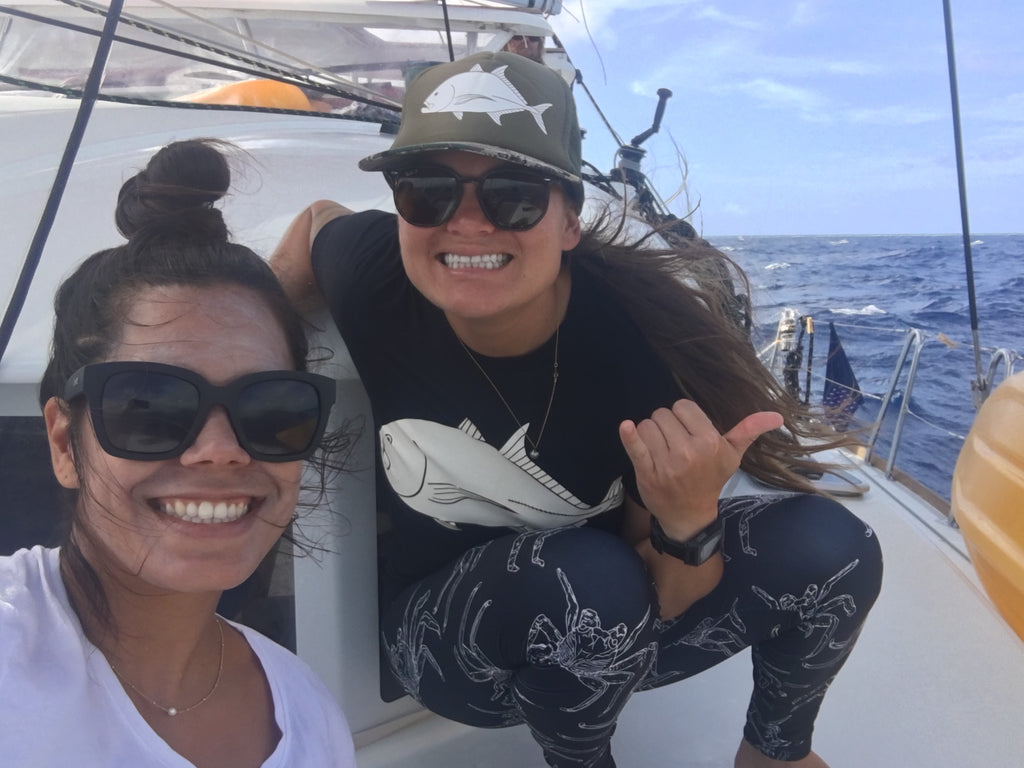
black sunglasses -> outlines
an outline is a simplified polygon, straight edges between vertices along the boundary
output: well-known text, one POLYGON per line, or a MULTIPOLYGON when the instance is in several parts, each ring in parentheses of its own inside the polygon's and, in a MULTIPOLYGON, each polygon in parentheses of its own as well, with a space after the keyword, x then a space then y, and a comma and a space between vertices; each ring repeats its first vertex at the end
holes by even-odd
POLYGON ((81 368, 68 379, 63 396, 66 402, 85 394, 99 445, 111 456, 132 460, 153 461, 180 457, 195 440, 215 405, 224 406, 240 446, 256 461, 287 462, 306 458, 315 451, 324 432, 335 397, 335 381, 325 376, 297 371, 266 371, 245 375, 224 386, 214 386, 197 373, 181 367, 150 362, 122 361, 91 364, 81 368))
POLYGON ((544 216, 549 204, 551 187, 555 180, 535 171, 506 166, 496 168, 478 177, 466 177, 445 166, 422 166, 406 169, 384 171, 385 178, 392 189, 396 210, 410 224, 420 227, 437 227, 450 220, 461 203, 464 185, 474 183, 480 208, 490 223, 502 230, 524 231, 536 226, 544 216))

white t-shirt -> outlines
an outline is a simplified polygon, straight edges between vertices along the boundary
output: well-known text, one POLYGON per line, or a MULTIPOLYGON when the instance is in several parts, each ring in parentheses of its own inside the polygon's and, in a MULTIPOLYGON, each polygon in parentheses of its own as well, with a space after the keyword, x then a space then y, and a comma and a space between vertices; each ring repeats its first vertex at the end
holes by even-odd
MULTIPOLYGON (((0 764, 24 768, 152 766, 184 768, 194 765, 176 752, 147 724, 121 686, 102 653, 85 637, 76 614, 72 611, 59 571, 58 550, 35 547, 0 559, 0 764)), ((353 741, 346 719, 330 693, 303 661, 267 638, 245 626, 233 625, 240 630, 261 662, 272 693, 275 718, 282 735, 274 752, 263 764, 264 768, 355 768, 353 741)))

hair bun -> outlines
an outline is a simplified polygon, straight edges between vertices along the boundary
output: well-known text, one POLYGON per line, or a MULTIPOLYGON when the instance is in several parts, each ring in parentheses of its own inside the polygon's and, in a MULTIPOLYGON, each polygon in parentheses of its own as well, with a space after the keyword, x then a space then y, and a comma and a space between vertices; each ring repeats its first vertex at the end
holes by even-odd
POLYGON ((197 139, 172 143, 159 150, 151 159, 146 168, 124 182, 119 193, 115 219, 118 230, 130 241, 139 237, 164 239, 199 240, 227 240, 228 232, 221 213, 211 205, 225 195, 230 185, 230 170, 226 159, 210 139, 197 139))

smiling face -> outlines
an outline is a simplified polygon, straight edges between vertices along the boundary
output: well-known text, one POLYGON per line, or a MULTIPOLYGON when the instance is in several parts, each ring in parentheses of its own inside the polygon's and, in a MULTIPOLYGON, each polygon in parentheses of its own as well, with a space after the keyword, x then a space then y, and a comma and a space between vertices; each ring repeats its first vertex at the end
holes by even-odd
MULTIPOLYGON (((558 185, 552 186, 550 203, 546 214, 536 226, 526 231, 501 230, 491 224, 480 208, 474 185, 467 183, 458 209, 449 221, 437 227, 415 227, 399 217, 399 234, 403 264, 409 279, 426 298, 444 311, 455 331, 465 339, 474 335, 474 330, 487 326, 504 328, 509 333, 527 333, 539 323, 547 326, 545 334, 552 334, 559 318, 557 280, 562 269, 562 253, 575 247, 580 237, 579 218, 558 185)), ((448 152, 431 156, 430 164, 447 166, 463 176, 476 177, 502 164, 499 160, 464 152, 448 152)))
MULTIPOLYGON (((298 497, 301 462, 269 463, 255 461, 240 447, 223 407, 216 406, 193 444, 179 458, 156 461, 136 461, 111 457, 99 447, 88 414, 78 421, 79 436, 74 446, 69 438, 68 419, 52 398, 45 409, 55 473, 65 487, 82 486, 74 524, 84 555, 102 577, 111 575, 145 593, 220 591, 237 585, 252 573, 291 520, 298 497), (204 516, 209 511, 218 522, 189 522, 185 516, 204 516), (78 448, 79 479, 73 453, 78 448)), ((130 308, 120 338, 107 359, 165 363, 190 369, 221 386, 247 373, 295 368, 281 326, 259 294, 237 286, 193 287, 171 286, 140 291, 130 308)))
POLYGON ((544 44, 545 38, 537 36, 517 35, 510 39, 503 49, 510 52, 515 53, 538 62, 543 62, 544 44))

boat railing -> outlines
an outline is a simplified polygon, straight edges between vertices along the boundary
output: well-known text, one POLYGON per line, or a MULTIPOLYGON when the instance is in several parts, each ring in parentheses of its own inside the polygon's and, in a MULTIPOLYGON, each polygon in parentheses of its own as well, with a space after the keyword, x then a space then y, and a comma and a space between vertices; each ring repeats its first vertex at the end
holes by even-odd
MULTIPOLYGON (((800 400, 817 410, 825 384, 859 392, 863 399, 848 428, 862 437, 862 458, 882 470, 887 476, 911 487, 950 520, 949 485, 953 467, 974 417, 975 408, 965 373, 963 387, 923 387, 923 381, 949 380, 951 371, 971 369, 966 354, 968 346, 937 331, 914 327, 886 327, 884 320, 878 323, 843 320, 833 321, 856 377, 856 382, 834 381, 828 374, 820 353, 814 358, 813 331, 814 323, 787 307, 779 317, 775 340, 761 349, 760 358, 800 400), (909 451, 910 446, 928 446, 928 450, 909 451), (800 393, 790 389, 798 383, 800 393)), ((1016 371, 1024 357, 1011 348, 985 348, 988 355, 987 392, 1016 371)), ((828 419, 830 415, 822 407, 821 418, 828 419)))
POLYGON ((886 414, 900 379, 906 361, 909 353, 911 359, 910 368, 895 427, 885 468, 886 476, 891 477, 895 463, 895 459, 900 446, 904 424, 909 411, 911 395, 916 378, 919 361, 925 338, 921 330, 916 328, 909 328, 903 346, 893 370, 886 392, 882 399, 880 409, 871 431, 866 448, 866 459, 870 461, 886 414))
POLYGON ((999 348, 994 350, 991 356, 985 380, 986 391, 990 392, 994 389, 995 381, 995 377, 1001 362, 1004 369, 1003 379, 1008 378, 1014 374, 1017 362, 1024 358, 1015 351, 1004 348, 999 348))

